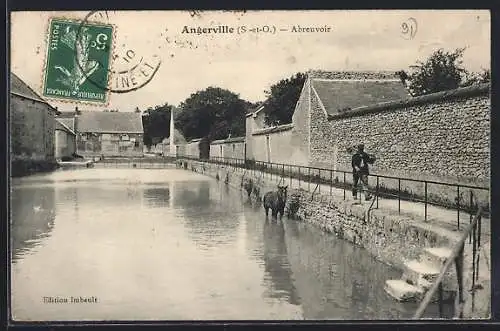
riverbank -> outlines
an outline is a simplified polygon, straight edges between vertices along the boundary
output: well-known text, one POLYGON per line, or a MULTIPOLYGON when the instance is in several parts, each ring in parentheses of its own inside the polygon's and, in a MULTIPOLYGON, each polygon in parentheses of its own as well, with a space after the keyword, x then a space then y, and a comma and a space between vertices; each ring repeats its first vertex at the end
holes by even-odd
MULTIPOLYGON (((296 183, 291 185, 287 182, 281 185, 289 185, 288 192, 287 209, 289 209, 292 198, 299 207, 295 216, 302 221, 314 224, 323 230, 338 236, 370 251, 374 257, 382 262, 403 271, 405 260, 417 258, 423 248, 432 246, 443 245, 449 246, 459 240, 459 233, 447 230, 425 222, 414 215, 395 213, 391 210, 373 209, 372 202, 347 199, 326 193, 310 192, 302 188, 298 188, 296 183)), ((265 192, 275 189, 280 179, 279 175, 271 178, 260 173, 254 175, 244 169, 239 169, 195 161, 183 161, 188 164, 183 168, 190 170, 203 173, 242 190, 243 181, 250 179, 256 189, 250 194, 253 200, 259 199, 265 192)), ((308 184, 301 183, 304 187, 308 184)))
MULTIPOLYGON (((243 185, 247 181, 251 181, 253 187, 250 196, 251 200, 259 200, 265 192, 276 189, 276 184, 288 185, 288 193, 287 210, 294 203, 298 209, 295 216, 302 221, 313 224, 326 232, 333 234, 368 250, 373 257, 381 262, 396 268, 404 272, 408 271, 408 261, 420 259, 422 254, 426 248, 437 247, 452 248, 460 239, 461 231, 455 231, 435 220, 431 222, 425 222, 421 214, 412 212, 412 206, 400 213, 396 210, 385 208, 383 202, 377 210, 370 201, 353 200, 348 191, 344 196, 334 194, 316 185, 287 179, 283 180, 279 176, 258 172, 251 172, 241 168, 234 168, 216 164, 186 160, 178 164, 182 168, 205 174, 244 191, 243 185)), ((470 297, 466 296, 465 313, 469 318, 483 318, 490 314, 488 303, 477 305, 471 309, 470 297)), ((452 291, 456 289, 456 277, 453 267, 445 281, 445 288, 452 291)), ((487 271, 483 271, 483 283, 490 283, 490 275, 487 271)), ((464 282, 469 285, 472 273, 466 271, 464 282)), ((466 260, 468 260, 468 249, 466 249, 466 260)), ((483 295, 488 290, 481 290, 483 295)))
POLYGON ((18 158, 11 161, 11 177, 21 177, 31 175, 37 173, 49 172, 56 170, 59 166, 55 160, 51 161, 45 160, 36 160, 28 158, 18 158))

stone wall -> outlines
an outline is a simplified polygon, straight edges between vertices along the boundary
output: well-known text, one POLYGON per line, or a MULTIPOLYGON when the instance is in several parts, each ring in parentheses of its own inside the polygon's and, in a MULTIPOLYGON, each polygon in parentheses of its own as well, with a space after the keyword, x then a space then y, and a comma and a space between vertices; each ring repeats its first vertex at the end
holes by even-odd
POLYGON ((348 115, 330 118, 330 127, 325 125, 325 115, 316 107, 312 107, 311 112, 312 121, 311 128, 311 163, 319 163, 323 159, 330 156, 330 151, 323 153, 333 144, 338 145, 338 157, 337 164, 339 169, 350 170, 350 154, 346 149, 360 142, 364 142, 367 152, 377 155, 377 161, 372 168, 374 172, 387 175, 436 179, 450 180, 471 183, 483 182, 489 184, 490 146, 489 136, 490 128, 490 101, 489 88, 479 88, 471 89, 425 96, 419 102, 395 104, 392 108, 389 104, 370 112, 370 107, 348 115))
POLYGON ((49 106, 43 103, 30 100, 11 94, 10 111, 10 130, 11 150, 12 158, 29 158, 35 160, 44 160, 51 161, 55 159, 55 116, 55 112, 49 108, 49 106))
MULTIPOLYGON (((347 149, 363 141, 367 152, 376 156, 377 160, 371 169, 372 173, 388 176, 453 183, 458 183, 488 187, 490 178, 490 139, 490 104, 489 85, 482 85, 415 98, 405 101, 395 102, 360 108, 349 114, 330 116, 329 121, 314 95, 312 99, 311 114, 311 166, 325 167, 332 162, 337 170, 351 170, 351 154, 347 149)), ((427 191, 438 198, 453 202, 457 196, 456 187, 431 184, 427 191)), ((424 184, 404 180, 401 189, 421 196, 424 192, 424 184)), ((486 205, 489 201, 488 191, 473 190, 486 205)), ((397 180, 383 179, 380 184, 387 187, 398 188, 397 180)), ((469 190, 461 190, 461 205, 467 204, 469 190)))
POLYGON ((76 151, 76 146, 75 135, 69 133, 63 130, 55 130, 55 157, 59 159, 62 157, 71 157, 76 151))
POLYGON ((221 157, 228 158, 245 159, 245 141, 244 137, 241 138, 231 138, 224 140, 219 140, 215 141, 210 144, 210 157, 221 157))
MULTIPOLYGON (((403 264, 406 260, 417 258, 425 247, 450 246, 457 240, 457 236, 441 229, 436 229, 433 225, 411 216, 400 215, 396 212, 385 210, 371 210, 368 214, 366 205, 359 205, 352 201, 328 195, 315 194, 299 189, 289 189, 288 196, 287 209, 294 194, 300 206, 297 215, 302 221, 312 224, 327 232, 335 234, 340 237, 366 249, 378 260, 399 269, 403 269, 403 264)), ((182 161, 188 163, 187 169, 208 175, 243 191, 242 186, 245 180, 251 179, 260 195, 252 193, 251 197, 254 201, 259 199, 265 192, 276 189, 276 182, 264 179, 258 171, 255 175, 243 169, 239 169, 194 161, 182 161)))

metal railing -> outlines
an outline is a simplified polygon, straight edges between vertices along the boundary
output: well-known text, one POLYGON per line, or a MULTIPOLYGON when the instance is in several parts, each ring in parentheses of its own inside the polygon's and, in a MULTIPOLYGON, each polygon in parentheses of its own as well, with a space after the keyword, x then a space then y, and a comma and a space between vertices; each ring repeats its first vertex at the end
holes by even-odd
MULTIPOLYGON (((428 206, 437 206, 456 210, 456 227, 460 230, 461 212, 469 213, 469 223, 472 222, 473 212, 472 189, 485 194, 483 210, 484 214, 489 213, 489 188, 485 187, 461 184, 454 184, 443 182, 398 177, 375 174, 369 174, 370 182, 376 182, 368 187, 368 191, 373 194, 377 209, 379 205, 379 198, 397 200, 398 212, 401 213, 401 202, 406 201, 423 204, 424 221, 428 221, 428 206), (465 198, 464 193, 471 190, 470 199, 465 198), (449 193, 443 194, 437 191, 447 188, 449 193), (393 185, 388 185, 383 181, 392 181, 393 185), (412 184, 418 185, 409 190, 412 184)), ((255 175, 258 171, 269 173, 272 180, 274 174, 288 179, 290 184, 295 180, 301 189, 303 184, 307 185, 307 190, 311 192, 311 184, 320 184, 327 185, 331 195, 334 188, 343 189, 343 198, 346 199, 346 192, 352 191, 352 183, 348 180, 352 179, 352 172, 348 171, 297 165, 231 158, 213 157, 206 159, 190 156, 178 156, 179 159, 187 159, 243 168, 255 175)), ((321 185, 316 187, 321 194, 321 185)))
POLYGON ((464 296, 464 253, 465 243, 468 237, 469 242, 472 246, 472 284, 471 288, 472 294, 476 289, 476 282, 479 277, 479 264, 477 261, 478 253, 481 243, 481 231, 482 233, 481 221, 483 210, 480 206, 473 220, 462 235, 460 239, 454 247, 451 255, 445 262, 436 280, 430 289, 426 293, 415 314, 413 319, 420 319, 431 302, 437 291, 439 300, 440 314, 442 311, 443 288, 442 283, 446 274, 454 262, 455 266, 458 286, 456 295, 457 305, 455 315, 459 318, 463 318, 464 296))

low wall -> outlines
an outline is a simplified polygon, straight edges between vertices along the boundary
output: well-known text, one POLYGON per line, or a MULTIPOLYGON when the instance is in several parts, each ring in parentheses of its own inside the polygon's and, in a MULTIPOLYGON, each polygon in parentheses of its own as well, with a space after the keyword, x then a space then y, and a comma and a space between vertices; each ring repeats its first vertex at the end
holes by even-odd
MULTIPOLYGON (((444 246, 450 246, 456 238, 448 235, 444 232, 435 230, 432 225, 398 213, 381 209, 371 210, 368 214, 366 205, 360 205, 353 201, 326 195, 316 194, 312 196, 310 192, 298 189, 288 189, 287 210, 291 201, 297 201, 300 207, 297 213, 298 218, 305 222, 310 223, 368 250, 377 260, 401 270, 406 260, 417 258, 425 247, 444 246)), ((276 183, 262 178, 258 172, 256 177, 247 171, 219 165, 188 160, 184 160, 182 166, 189 170, 199 172, 218 179, 228 185, 241 189, 245 180, 251 179, 261 197, 266 192, 276 188, 276 183)), ((251 195, 252 200, 259 200, 254 191, 251 195)))
POLYGON ((20 177, 29 175, 37 173, 55 171, 58 167, 57 161, 53 160, 37 159, 26 157, 16 157, 14 156, 11 161, 11 166, 10 173, 11 177, 20 177))

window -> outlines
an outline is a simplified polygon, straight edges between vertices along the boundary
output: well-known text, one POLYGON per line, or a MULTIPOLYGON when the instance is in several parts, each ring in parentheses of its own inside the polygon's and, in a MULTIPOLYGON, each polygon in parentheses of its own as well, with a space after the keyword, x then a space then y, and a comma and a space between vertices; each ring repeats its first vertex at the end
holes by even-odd
POLYGON ((139 147, 139 141, 134 141, 134 147, 137 148, 139 147))

